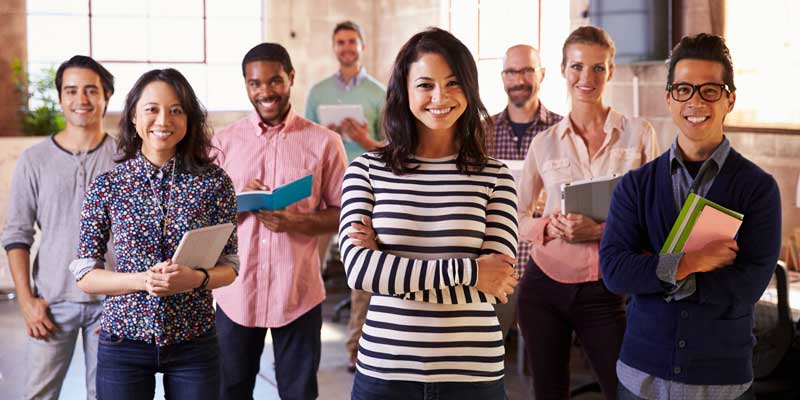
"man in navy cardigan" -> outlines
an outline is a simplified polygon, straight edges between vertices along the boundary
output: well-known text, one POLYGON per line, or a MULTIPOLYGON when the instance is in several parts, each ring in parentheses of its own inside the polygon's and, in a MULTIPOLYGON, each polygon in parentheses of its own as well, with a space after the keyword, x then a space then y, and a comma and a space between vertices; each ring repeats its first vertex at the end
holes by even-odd
POLYGON ((600 247, 600 268, 605 283, 611 291, 631 295, 627 311, 628 323, 617 367, 620 399, 723 399, 750 398, 749 388, 752 382, 753 316, 754 305, 767 287, 777 262, 781 236, 781 208, 779 191, 774 178, 733 149, 723 134, 723 119, 733 108, 736 98, 730 54, 722 38, 714 35, 701 34, 684 38, 672 51, 669 67, 666 104, 680 132, 672 148, 655 160, 624 176, 615 190, 600 247), (702 250, 658 255, 690 191, 742 214, 744 218, 736 239, 709 243, 702 250))

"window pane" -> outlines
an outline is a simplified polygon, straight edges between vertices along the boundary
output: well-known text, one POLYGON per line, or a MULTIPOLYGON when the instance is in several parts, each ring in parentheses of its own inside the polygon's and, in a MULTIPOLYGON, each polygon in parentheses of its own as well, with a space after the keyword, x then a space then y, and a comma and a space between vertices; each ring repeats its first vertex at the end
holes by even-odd
POLYGON ((151 0, 149 6, 149 16, 182 16, 203 17, 203 0, 181 0, 155 1, 151 0))
POLYGON ((538 0, 508 0, 506 1, 481 1, 480 6, 480 23, 479 58, 498 58, 503 56, 507 48, 513 45, 523 43, 538 46, 538 26, 539 22, 538 9, 538 0))
POLYGON ((451 0, 450 19, 450 32, 465 44, 465 45, 476 58, 478 54, 478 0, 451 0))
POLYGON ((800 7, 795 0, 777 0, 768 8, 757 2, 726 2, 726 42, 730 49, 734 67, 734 76, 737 89, 736 106, 726 120, 726 124, 745 126, 761 126, 797 129, 800 125, 800 103, 796 99, 796 94, 800 92, 800 80, 795 78, 800 75, 800 24, 796 23, 800 15, 800 7), (758 36, 771 40, 753 40, 752 30, 734 28, 749 25, 753 21, 770 21, 758 26, 758 36))
POLYGON ((240 63, 242 58, 248 50, 257 44, 263 41, 261 30, 261 20, 254 18, 209 18, 207 21, 207 63, 240 63))
POLYGON ((502 59, 494 59, 492 60, 482 60, 478 62, 478 74, 481 99, 491 116, 503 110, 507 103, 507 96, 504 90, 500 74, 502 69, 502 59))
POLYGON ((89 55, 88 45, 89 29, 88 16, 29 15, 27 19, 28 41, 28 61, 32 63, 43 62, 50 62, 59 64, 74 55, 78 54, 89 55))
POLYGON ((41 13, 48 14, 59 14, 88 15, 88 0, 28 0, 26 5, 28 14, 37 14, 41 13))
POLYGON ((148 36, 146 31, 147 19, 143 17, 128 18, 122 17, 98 17, 93 19, 92 28, 93 54, 97 60, 140 61, 147 61, 148 51, 148 36))
POLYGON ((208 85, 207 66, 200 64, 184 64, 180 65, 168 66, 176 69, 184 75, 192 87, 196 95, 203 106, 207 108, 208 100, 208 85))
POLYGON ((147 1, 111 0, 91 0, 92 16, 138 16, 143 17, 147 15, 147 1))
POLYGON ((203 52, 204 40, 202 19, 196 18, 166 17, 151 17, 149 21, 149 59, 155 61, 170 61, 203 62, 203 52))
POLYGON ((210 110, 223 110, 227 111, 240 110, 251 110, 252 107, 247 96, 240 65, 236 65, 218 66, 210 65, 207 67, 208 73, 208 91, 209 95, 207 105, 210 110))
MULTIPOLYGON (((136 64, 104 63, 104 66, 115 76, 115 92, 110 99, 108 105, 108 112, 121 112, 124 106, 125 98, 136 80, 145 72, 154 68, 154 66, 149 64, 136 64)), ((116 127, 105 127, 109 129, 116 131, 116 127)))
POLYGON ((262 17, 262 5, 260 0, 206 0, 206 11, 208 17, 262 17))

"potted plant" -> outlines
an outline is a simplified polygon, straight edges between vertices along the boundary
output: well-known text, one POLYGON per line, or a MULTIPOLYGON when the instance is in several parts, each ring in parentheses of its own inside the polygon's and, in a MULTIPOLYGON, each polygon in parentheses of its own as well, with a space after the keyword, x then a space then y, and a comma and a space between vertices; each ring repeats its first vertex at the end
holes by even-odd
POLYGON ((65 120, 61 112, 57 94, 54 83, 56 70, 52 67, 44 69, 35 77, 27 73, 24 64, 18 59, 14 59, 11 64, 12 71, 17 91, 20 96, 20 104, 19 113, 22 129, 25 134, 35 136, 44 136, 52 134, 65 129, 65 120))

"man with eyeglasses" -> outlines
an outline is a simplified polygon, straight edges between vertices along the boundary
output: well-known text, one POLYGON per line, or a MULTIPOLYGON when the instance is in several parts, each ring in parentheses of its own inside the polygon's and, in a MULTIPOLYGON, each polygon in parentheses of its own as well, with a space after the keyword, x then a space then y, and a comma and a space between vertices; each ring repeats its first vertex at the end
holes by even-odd
MULTIPOLYGON (((536 49, 528 45, 521 44, 510 47, 505 53, 501 75, 504 87, 508 97, 507 107, 501 112, 493 116, 493 136, 487 136, 487 146, 491 157, 503 160, 524 160, 531 142, 536 135, 562 120, 563 117, 548 110, 541 102, 538 96, 540 87, 545 75, 545 70, 541 65, 539 53, 536 49)), ((517 296, 516 292, 509 296, 508 303, 495 305, 504 338, 514 321, 517 296)), ((517 265, 519 269, 527 263, 531 246, 528 241, 519 241, 517 255, 517 265)))
POLYGON ((736 97, 730 53, 721 37, 704 33, 682 39, 673 50, 669 65, 666 104, 680 133, 670 149, 655 160, 624 176, 615 191, 600 248, 600 263, 603 280, 612 292, 629 294, 628 323, 617 368, 619 399, 749 399, 754 397, 749 389, 753 380, 753 308, 771 279, 779 253, 781 233, 781 207, 778 186, 771 176, 733 149, 723 133, 724 118, 733 109, 736 97), (735 239, 712 241, 700 250, 666 254, 659 252, 689 193, 695 193, 745 216, 735 239))

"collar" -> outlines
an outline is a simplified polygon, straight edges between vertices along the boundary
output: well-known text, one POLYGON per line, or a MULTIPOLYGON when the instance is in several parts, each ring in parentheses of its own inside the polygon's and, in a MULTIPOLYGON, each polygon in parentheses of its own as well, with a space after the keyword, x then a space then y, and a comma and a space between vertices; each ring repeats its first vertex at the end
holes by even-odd
POLYGON ((358 86, 366 79, 367 75, 365 68, 362 65, 359 71, 351 80, 348 85, 344 80, 339 69, 334 75, 338 87, 343 90, 348 91, 358 86))
MULTIPOLYGON (((607 137, 617 131, 623 131, 623 115, 611 108, 610 108, 604 124, 603 130, 607 137)), ((557 126, 556 131, 560 139, 564 139, 567 133, 575 133, 572 124, 572 123, 568 113, 567 116, 561 120, 557 126)))
POLYGON ((277 134, 284 133, 284 134, 288 133, 295 124, 297 118, 296 114, 290 106, 285 118, 281 123, 275 126, 270 126, 263 122, 257 111, 253 111, 247 118, 253 129, 254 134, 259 137, 264 135, 271 136, 277 134))
MULTIPOLYGON (((532 121, 534 125, 551 125, 554 123, 553 118, 554 114, 547 109, 544 104, 540 100, 538 109, 532 121)), ((496 125, 506 124, 510 125, 512 121, 508 115, 508 107, 507 105, 499 115, 496 121, 496 125)))
MULTIPOLYGON (((716 165, 717 171, 719 171, 727 158, 731 149, 730 143, 727 137, 723 136, 723 140, 717 147, 709 158, 704 163, 710 160, 716 165)), ((685 164, 678 146, 677 137, 670 148, 669 155, 670 166, 674 168, 677 164, 686 169, 685 164)))
POLYGON ((160 178, 172 173, 174 164, 176 163, 176 157, 173 157, 162 166, 158 167, 149 162, 140 151, 137 157, 133 159, 133 165, 136 171, 143 173, 148 177, 158 177, 160 178))

